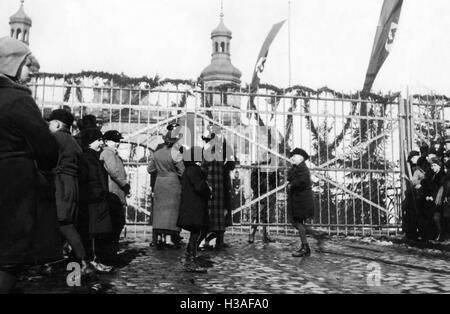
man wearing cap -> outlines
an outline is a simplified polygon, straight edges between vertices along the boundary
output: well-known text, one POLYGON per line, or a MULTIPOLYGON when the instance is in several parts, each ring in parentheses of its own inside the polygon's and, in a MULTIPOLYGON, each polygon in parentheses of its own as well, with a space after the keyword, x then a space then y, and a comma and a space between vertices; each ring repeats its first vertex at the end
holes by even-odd
POLYGON ((56 139, 59 147, 58 162, 56 167, 53 171, 55 190, 55 197, 59 227, 62 234, 70 245, 76 257, 82 263, 82 273, 87 274, 93 271, 86 257, 86 251, 83 245, 80 235, 75 227, 78 219, 79 201, 78 176, 79 162, 82 152, 81 148, 74 139, 71 134, 70 129, 74 122, 74 117, 69 111, 62 109, 58 109, 53 111, 47 120, 49 121, 49 128, 56 139))
POLYGON ((58 147, 56 141, 50 132, 26 84, 30 78, 30 73, 37 70, 39 66, 35 58, 31 58, 31 53, 28 46, 17 40, 4 36, 0 41, 0 172, 1 176, 0 185, 0 293, 9 291, 14 287, 18 270, 21 265, 33 264, 61 258, 61 249, 55 209, 44 202, 43 195, 51 196, 52 192, 48 180, 41 175, 41 171, 49 171, 56 166, 58 155, 58 147))
POLYGON ((121 232, 126 222, 125 212, 126 200, 126 196, 130 194, 130 186, 127 180, 127 174, 126 174, 123 161, 119 155, 117 150, 123 137, 117 130, 112 130, 106 132, 103 136, 105 146, 100 156, 100 162, 101 160, 108 174, 108 180, 109 192, 108 201, 111 215, 112 229, 113 229, 111 242, 112 248, 111 253, 113 254, 112 259, 115 259, 118 250, 118 246, 121 232))

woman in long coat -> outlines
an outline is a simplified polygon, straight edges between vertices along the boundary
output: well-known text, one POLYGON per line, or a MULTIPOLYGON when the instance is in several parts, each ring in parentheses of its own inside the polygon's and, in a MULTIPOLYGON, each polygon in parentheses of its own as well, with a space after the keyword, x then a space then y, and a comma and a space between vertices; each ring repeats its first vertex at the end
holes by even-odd
MULTIPOLYGON (((306 231, 305 220, 314 217, 314 203, 313 198, 311 177, 309 169, 305 162, 309 159, 309 155, 302 149, 296 148, 291 154, 291 162, 293 165, 288 172, 287 179, 289 183, 288 200, 288 215, 294 227, 298 230, 302 244, 300 250, 293 254, 294 257, 299 257, 310 256, 311 252, 306 236, 306 231)), ((312 230, 307 230, 312 233, 312 230)))
POLYGON ((1 176, 0 185, 0 292, 7 292, 15 285, 16 266, 61 258, 62 249, 59 242, 59 234, 56 213, 56 206, 53 199, 53 192, 48 181, 42 176, 41 171, 49 171, 56 166, 58 155, 58 146, 31 95, 31 91, 25 86, 33 66, 38 68, 38 64, 32 56, 28 46, 17 40, 7 37, 0 39, 0 172, 1 176))
POLYGON ((181 194, 181 187, 180 178, 184 171, 184 166, 181 152, 173 145, 180 139, 177 137, 172 137, 172 131, 169 131, 164 138, 165 143, 163 147, 154 153, 149 162, 148 173, 156 172, 157 178, 155 184, 153 214, 153 231, 157 238, 157 247, 161 249, 164 245, 166 235, 177 236, 181 230, 177 225, 181 194))
POLYGON ((236 164, 231 146, 227 144, 226 140, 222 136, 220 128, 216 126, 210 126, 208 135, 202 138, 206 143, 204 150, 205 161, 202 166, 207 176, 207 182, 211 185, 212 189, 211 197, 208 203, 209 215, 209 232, 208 236, 202 235, 201 240, 205 238, 205 248, 211 248, 208 242, 217 237, 215 249, 221 249, 229 247, 224 241, 224 235, 227 227, 232 226, 231 193, 231 182, 230 171, 234 170, 236 164))

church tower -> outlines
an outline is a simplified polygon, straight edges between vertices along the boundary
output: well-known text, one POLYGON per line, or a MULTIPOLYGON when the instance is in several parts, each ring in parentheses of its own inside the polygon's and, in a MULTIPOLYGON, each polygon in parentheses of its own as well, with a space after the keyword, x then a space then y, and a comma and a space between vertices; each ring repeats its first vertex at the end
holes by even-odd
POLYGON ((242 74, 237 68, 232 65, 231 60, 231 47, 232 32, 224 25, 223 16, 224 18, 223 9, 223 4, 222 6, 220 17, 220 22, 217 28, 214 29, 211 34, 212 46, 212 60, 210 65, 204 69, 200 76, 200 80, 204 85, 205 89, 213 89, 214 87, 226 84, 232 84, 240 87, 241 80, 240 79, 242 74))
POLYGON ((10 36, 23 42, 29 46, 29 39, 30 29, 32 25, 32 21, 30 17, 25 13, 24 8, 24 0, 21 0, 21 5, 18 11, 14 15, 10 17, 10 23, 11 31, 10 36))

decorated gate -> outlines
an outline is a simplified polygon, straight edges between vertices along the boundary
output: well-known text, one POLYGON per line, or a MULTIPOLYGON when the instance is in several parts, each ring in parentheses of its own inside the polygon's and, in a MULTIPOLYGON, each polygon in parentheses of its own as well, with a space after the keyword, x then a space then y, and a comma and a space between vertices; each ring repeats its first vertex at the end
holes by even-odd
MULTIPOLYGON (((287 217, 287 191, 286 173, 289 166, 289 152, 296 147, 304 148, 312 157, 308 163, 312 173, 315 211, 311 224, 332 233, 346 235, 364 235, 395 234, 401 232, 401 203, 406 173, 405 152, 414 148, 412 133, 430 123, 445 126, 444 111, 438 119, 421 118, 411 113, 419 106, 413 106, 410 99, 403 100, 399 94, 383 96, 338 93, 327 88, 314 90, 299 86, 284 91, 271 86, 261 87, 258 94, 251 94, 242 90, 204 91, 186 82, 151 85, 135 84, 133 88, 122 88, 104 80, 85 80, 83 84, 61 78, 50 80, 37 79, 32 85, 34 96, 44 115, 57 108, 68 108, 79 118, 88 114, 94 114, 102 124, 102 131, 116 129, 124 134, 125 139, 119 151, 125 162, 132 187, 127 212, 128 230, 137 232, 139 226, 151 224, 152 201, 150 184, 151 178, 147 171, 148 159, 161 142, 167 123, 177 122, 182 125, 184 135, 183 144, 205 145, 200 137, 209 125, 219 126, 237 164, 236 169, 230 173, 232 181, 230 210, 233 216, 233 231, 248 232, 249 227, 266 225, 273 234, 289 234, 293 232, 287 217)), ((431 134, 420 133, 427 139, 431 134)))

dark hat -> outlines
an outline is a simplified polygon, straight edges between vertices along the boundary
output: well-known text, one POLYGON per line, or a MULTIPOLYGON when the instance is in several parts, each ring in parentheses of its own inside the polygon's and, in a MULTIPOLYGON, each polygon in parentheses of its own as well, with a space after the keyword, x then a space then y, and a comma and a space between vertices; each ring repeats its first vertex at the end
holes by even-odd
POLYGON ((295 148, 291 153, 291 158, 294 155, 299 155, 304 156, 302 157, 306 160, 304 161, 309 160, 310 157, 306 151, 300 148, 295 148))
POLYGON ((90 128, 88 129, 82 130, 80 134, 82 145, 84 146, 88 146, 92 143, 97 140, 102 139, 103 135, 101 131, 96 128, 90 128))
POLYGON ((171 131, 175 129, 181 125, 177 123, 171 123, 170 125, 169 123, 166 129, 169 131, 171 131))
POLYGON ((428 145, 424 145, 420 147, 420 152, 422 156, 424 156, 428 155, 429 151, 429 147, 428 145))
POLYGON ((105 140, 109 140, 117 143, 121 143, 120 142, 123 138, 122 134, 116 130, 112 130, 104 133, 103 138, 105 140))
POLYGON ((411 162, 412 158, 416 156, 421 156, 420 152, 416 151, 411 151, 408 157, 408 162, 411 162))
POLYGON ((68 126, 71 126, 75 120, 73 115, 69 111, 62 109, 59 109, 52 111, 50 115, 46 120, 48 121, 57 120, 61 122, 62 122, 68 126))
POLYGON ((179 134, 175 135, 175 131, 173 130, 169 131, 163 136, 163 138, 164 142, 167 144, 173 144, 177 142, 177 141, 181 139, 181 134, 179 134))
POLYGON ((78 121, 78 128, 81 130, 92 128, 98 128, 96 116, 92 115, 84 115, 82 119, 78 121))

